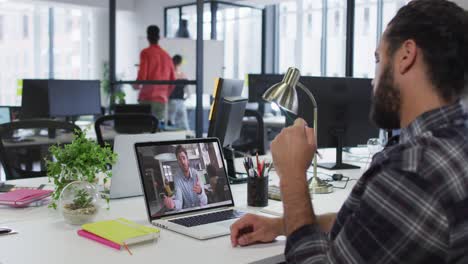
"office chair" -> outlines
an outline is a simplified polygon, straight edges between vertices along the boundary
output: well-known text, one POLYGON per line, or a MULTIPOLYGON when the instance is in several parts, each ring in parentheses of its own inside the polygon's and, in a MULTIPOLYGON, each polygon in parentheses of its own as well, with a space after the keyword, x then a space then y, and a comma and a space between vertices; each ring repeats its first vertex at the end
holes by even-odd
POLYGON ((245 124, 241 131, 241 138, 234 143, 233 146, 234 149, 241 152, 255 154, 258 152, 259 155, 264 155, 266 151, 265 145, 266 147, 267 134, 266 132, 263 118, 259 111, 247 109, 246 108, 244 116, 249 117, 253 117, 256 119, 257 123, 255 131, 255 139, 251 140, 252 137, 248 135, 252 132, 245 124))
POLYGON ((72 134, 81 131, 79 127, 71 123, 47 119, 33 119, 27 120, 14 121, 0 125, 0 158, 1 164, 5 172, 7 180, 48 176, 45 166, 45 160, 51 158, 48 149, 51 145, 68 143, 72 142, 72 134), (35 165, 39 165, 39 170, 34 170, 35 165), (48 132, 43 134, 42 132, 48 132))
POLYGON ((133 134, 150 133, 154 133, 157 131, 159 122, 157 118, 151 114, 131 113, 122 114, 107 115, 99 118, 95 121, 95 128, 97 141, 101 147, 105 146, 105 141, 103 135, 104 134, 101 128, 103 126, 108 134, 133 134))

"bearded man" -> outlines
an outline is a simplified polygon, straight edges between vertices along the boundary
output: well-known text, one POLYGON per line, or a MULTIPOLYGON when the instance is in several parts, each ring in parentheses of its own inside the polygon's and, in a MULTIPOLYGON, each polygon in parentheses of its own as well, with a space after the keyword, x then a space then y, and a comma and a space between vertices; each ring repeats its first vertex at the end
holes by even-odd
POLYGON ((283 218, 269 218, 252 215, 246 215, 231 226, 231 242, 233 246, 273 241, 279 235, 287 235, 285 258, 287 262, 300 263, 468 263, 468 136, 467 117, 460 103, 461 96, 468 79, 468 14, 454 3, 444 0, 413 0, 399 10, 387 27, 375 53, 376 71, 373 87, 373 98, 371 118, 381 129, 401 129, 399 140, 389 140, 393 143, 374 156, 369 169, 362 175, 338 214, 316 215, 310 199, 306 177, 306 172, 316 151, 314 132, 302 119, 297 119, 293 126, 284 129, 272 142, 271 149, 275 167, 280 180, 284 211, 283 218))

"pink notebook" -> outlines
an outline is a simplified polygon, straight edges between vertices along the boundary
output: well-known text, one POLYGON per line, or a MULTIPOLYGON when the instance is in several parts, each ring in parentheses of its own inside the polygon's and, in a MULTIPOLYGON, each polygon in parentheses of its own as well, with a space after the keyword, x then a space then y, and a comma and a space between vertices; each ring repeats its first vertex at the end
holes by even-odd
POLYGON ((84 230, 78 230, 77 233, 78 235, 95 241, 112 248, 120 250, 121 249, 121 245, 96 235, 92 233, 88 232, 84 230))
POLYGON ((13 191, 4 193, 0 193, 0 204, 13 206, 18 207, 25 206, 31 203, 45 198, 51 195, 52 191, 50 190, 25 189, 19 189, 13 191))

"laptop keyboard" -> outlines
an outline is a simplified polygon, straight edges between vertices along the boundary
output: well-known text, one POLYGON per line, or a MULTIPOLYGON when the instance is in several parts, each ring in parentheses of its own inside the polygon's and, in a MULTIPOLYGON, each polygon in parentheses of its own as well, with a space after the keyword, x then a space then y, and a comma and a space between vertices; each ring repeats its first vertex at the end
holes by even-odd
POLYGON ((239 211, 231 209, 231 210, 220 211, 211 213, 182 218, 174 219, 169 221, 186 227, 190 227, 207 224, 217 222, 233 219, 238 218, 246 213, 239 211))

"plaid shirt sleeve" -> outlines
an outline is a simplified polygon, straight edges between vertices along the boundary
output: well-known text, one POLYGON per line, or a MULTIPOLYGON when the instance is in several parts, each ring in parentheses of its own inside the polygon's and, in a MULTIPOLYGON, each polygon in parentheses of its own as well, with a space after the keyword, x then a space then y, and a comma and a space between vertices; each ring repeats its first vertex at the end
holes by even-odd
POLYGON ((286 260, 291 263, 441 263, 445 261, 449 236, 448 231, 448 221, 440 204, 432 192, 429 182, 417 174, 418 168, 414 167, 415 160, 420 158, 420 151, 415 148, 402 155, 410 159, 405 165, 400 155, 399 161, 372 167, 362 176, 338 215, 336 223, 330 235, 321 232, 317 225, 309 225, 301 227, 288 237, 285 253, 286 260))

